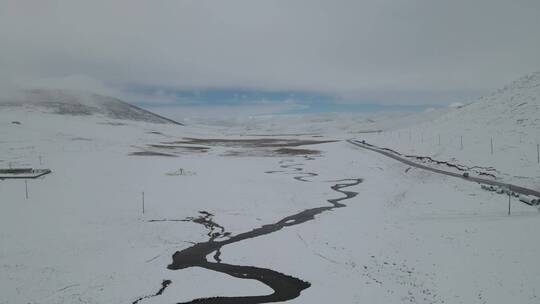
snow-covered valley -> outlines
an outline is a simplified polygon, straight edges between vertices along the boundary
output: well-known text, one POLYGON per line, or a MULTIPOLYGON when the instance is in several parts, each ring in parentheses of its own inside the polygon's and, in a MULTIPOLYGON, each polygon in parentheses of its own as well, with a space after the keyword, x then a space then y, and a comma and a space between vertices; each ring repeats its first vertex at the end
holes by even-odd
MULTIPOLYGON (((326 115, 311 123, 302 118, 261 118, 262 122, 275 121, 275 128, 255 123, 246 127, 201 127, 120 119, 103 111, 86 115, 68 115, 48 112, 36 107, 3 106, 0 111, 0 167, 50 168, 53 173, 27 181, 28 199, 23 179, 0 180, 0 287, 0 303, 185 303, 201 298, 219 297, 214 301, 234 300, 247 303, 254 297, 274 294, 271 288, 257 280, 239 278, 208 268, 223 264, 267 269, 309 283, 289 303, 538 303, 540 267, 537 262, 540 251, 535 232, 540 220, 538 209, 512 198, 512 214, 508 217, 508 196, 482 190, 478 184, 413 168, 379 154, 352 145, 344 140, 352 137, 411 154, 426 155, 462 163, 496 167, 500 178, 538 190, 540 166, 535 166, 534 149, 538 134, 538 86, 514 85, 491 98, 457 109, 410 115, 384 114, 360 115, 349 123, 326 115), (187 263, 185 267, 167 267, 182 259, 173 255, 202 243, 212 244, 220 241, 219 255, 213 250, 202 263, 187 263), (499 101, 516 94, 527 100, 527 110, 499 101), (345 196, 337 190, 358 193, 339 202, 345 206, 331 210, 331 201, 345 196), (493 156, 485 146, 492 131, 496 136, 493 156), (317 210, 312 220, 292 216, 317 210), (455 141, 465 133, 463 150, 455 141), (343 189, 334 186, 355 180, 359 180, 343 189), (271 232, 249 234, 265 227, 271 232), (375 134, 358 132, 384 130, 375 134)), ((539 78, 534 74, 527 84, 539 78)))

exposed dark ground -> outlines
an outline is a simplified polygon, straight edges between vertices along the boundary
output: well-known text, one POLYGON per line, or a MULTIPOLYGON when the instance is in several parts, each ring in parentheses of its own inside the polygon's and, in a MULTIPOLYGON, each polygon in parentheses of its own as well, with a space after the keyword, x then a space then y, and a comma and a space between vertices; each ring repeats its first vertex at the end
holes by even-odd
POLYGON ((169 142, 169 144, 188 144, 212 146, 234 147, 249 148, 274 148, 295 147, 307 145, 311 145, 334 142, 337 140, 321 140, 299 139, 280 139, 276 138, 242 139, 216 139, 188 138, 183 139, 185 140, 169 142))
POLYGON ((159 156, 172 157, 176 157, 176 155, 173 155, 165 153, 158 152, 152 151, 135 151, 137 152, 132 152, 128 155, 137 156, 159 156))
POLYGON ((223 153, 224 156, 265 156, 269 157, 276 156, 287 156, 318 155, 322 153, 318 150, 313 149, 297 148, 298 147, 308 145, 314 145, 333 142, 337 140, 288 139, 270 138, 244 139, 212 139, 190 138, 186 138, 181 140, 164 142, 156 144, 149 144, 141 151, 129 153, 130 155, 147 156, 172 156, 190 153, 203 153, 211 151, 213 147, 231 148, 223 153))

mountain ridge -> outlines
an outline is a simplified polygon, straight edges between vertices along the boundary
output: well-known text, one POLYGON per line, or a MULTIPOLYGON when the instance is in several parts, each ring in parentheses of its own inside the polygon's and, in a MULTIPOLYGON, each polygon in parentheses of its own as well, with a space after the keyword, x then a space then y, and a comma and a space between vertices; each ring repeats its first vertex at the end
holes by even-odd
POLYGON ((168 124, 185 125, 174 120, 141 108, 117 98, 93 93, 70 90, 54 89, 32 89, 22 91, 13 97, 0 100, 0 106, 14 107, 23 106, 37 108, 61 115, 86 116, 100 114, 113 119, 140 121, 155 123, 168 124))

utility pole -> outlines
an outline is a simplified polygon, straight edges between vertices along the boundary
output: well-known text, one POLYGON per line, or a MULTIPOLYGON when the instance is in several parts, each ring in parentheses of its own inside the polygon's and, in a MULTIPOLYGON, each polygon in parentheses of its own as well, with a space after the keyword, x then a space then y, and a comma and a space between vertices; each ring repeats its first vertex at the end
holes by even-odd
POLYGON ((26 199, 27 201, 29 197, 28 192, 28 186, 27 179, 25 179, 25 187, 26 199))
POLYGON ((540 163, 540 144, 537 144, 537 162, 540 163))
POLYGON ((490 141, 491 145, 491 155, 493 155, 493 137, 491 137, 491 143, 490 141))
POLYGON ((440 147, 441 141, 441 137, 439 133, 438 138, 438 144, 440 147))
POLYGON ((462 151, 463 149, 463 136, 460 136, 460 145, 462 151))
POLYGON ((144 190, 142 193, 142 213, 144 216, 145 210, 145 199, 144 190))

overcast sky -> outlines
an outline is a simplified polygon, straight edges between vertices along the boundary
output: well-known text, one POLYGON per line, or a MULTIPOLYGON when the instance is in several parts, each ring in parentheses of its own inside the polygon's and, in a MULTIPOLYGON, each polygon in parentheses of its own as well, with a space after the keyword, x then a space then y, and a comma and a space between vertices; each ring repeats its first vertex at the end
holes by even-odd
POLYGON ((540 70, 540 0, 495 0, 409 1, 405 0, 341 1, 337 0, 229 1, 135 1, 98 1, 0 0, 0 83, 4 88, 18 83, 89 89, 151 102, 174 102, 174 90, 182 91, 219 89, 323 93, 336 97, 336 102, 353 103, 371 102, 391 104, 441 104, 484 93, 497 88, 525 74, 540 70), (142 95, 138 87, 151 88, 142 95))

